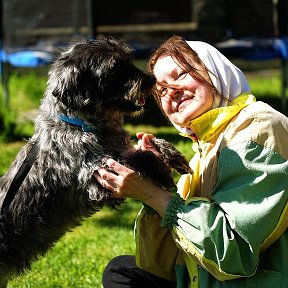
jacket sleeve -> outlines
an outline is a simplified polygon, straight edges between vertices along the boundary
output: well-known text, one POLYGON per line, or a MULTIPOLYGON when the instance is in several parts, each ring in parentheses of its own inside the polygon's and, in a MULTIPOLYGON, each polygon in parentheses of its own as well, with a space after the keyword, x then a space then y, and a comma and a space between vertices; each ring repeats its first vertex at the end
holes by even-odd
POLYGON ((160 224, 162 217, 148 206, 144 206, 140 211, 136 219, 135 226, 136 257, 136 263, 138 267, 155 275, 171 281, 176 281, 175 266, 177 263, 179 258, 178 256, 179 250, 175 244, 171 232, 171 230, 165 227, 160 227, 160 224))
POLYGON ((220 152, 218 162, 218 180, 210 199, 192 198, 188 205, 178 194, 171 200, 161 223, 163 227, 172 228, 174 240, 180 249, 190 258, 196 262, 221 281, 251 275, 256 271, 261 249, 265 249, 279 238, 287 227, 288 171, 288 163, 286 159, 272 149, 253 141, 247 141, 234 144, 225 148, 220 152))

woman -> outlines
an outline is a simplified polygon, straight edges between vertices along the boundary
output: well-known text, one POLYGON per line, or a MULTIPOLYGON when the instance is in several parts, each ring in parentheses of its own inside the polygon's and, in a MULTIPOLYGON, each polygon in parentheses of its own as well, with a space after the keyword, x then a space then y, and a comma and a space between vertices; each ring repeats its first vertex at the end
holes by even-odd
MULTIPOLYGON (((115 197, 133 198, 143 201, 144 205, 136 220, 136 259, 132 256, 120 256, 110 261, 104 272, 103 281, 104 287, 199 287, 203 288, 226 287, 288 287, 288 233, 286 229, 288 221, 287 209, 288 189, 288 151, 286 143, 288 136, 288 121, 286 117, 263 102, 256 102, 243 73, 213 47, 203 42, 187 41, 175 35, 162 44, 153 54, 149 63, 150 69, 157 79, 154 95, 159 106, 171 122, 182 135, 191 139, 195 153, 190 163, 194 175, 183 175, 179 180, 177 194, 169 193, 156 186, 147 179, 141 179, 138 174, 111 159, 107 161, 108 166, 117 174, 100 169, 94 174, 97 180, 114 193, 115 197)), ((142 133, 137 134, 138 140, 138 149, 148 149, 157 153, 149 140, 154 135, 142 133)))

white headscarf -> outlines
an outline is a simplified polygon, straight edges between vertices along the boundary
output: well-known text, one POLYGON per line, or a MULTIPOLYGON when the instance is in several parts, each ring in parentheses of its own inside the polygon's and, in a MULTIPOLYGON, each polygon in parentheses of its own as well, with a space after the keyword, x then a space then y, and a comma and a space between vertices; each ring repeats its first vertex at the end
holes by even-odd
MULTIPOLYGON (((209 75, 213 84, 218 91, 223 96, 223 100, 218 97, 214 98, 212 109, 227 106, 228 100, 231 101, 238 96, 246 92, 251 92, 250 87, 242 71, 232 63, 222 54, 214 47, 204 42, 198 41, 187 41, 187 43, 198 55, 201 60, 209 71, 209 75)), ((189 128, 180 126, 172 123, 175 127, 179 131, 188 135, 193 133, 189 128)))
POLYGON ((250 92, 250 87, 242 71, 233 64, 222 54, 214 47, 204 42, 198 41, 187 41, 187 43, 197 54, 209 71, 209 75, 213 84, 223 97, 224 98, 221 102, 221 99, 214 99, 214 103, 212 108, 217 108, 222 107, 227 105, 228 99, 231 101, 238 96, 246 92, 250 92))

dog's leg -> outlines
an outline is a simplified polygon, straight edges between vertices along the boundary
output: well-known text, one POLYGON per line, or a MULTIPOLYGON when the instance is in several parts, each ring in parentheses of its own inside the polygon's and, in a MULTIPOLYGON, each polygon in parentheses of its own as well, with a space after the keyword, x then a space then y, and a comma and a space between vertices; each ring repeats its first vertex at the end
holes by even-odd
POLYGON ((155 147, 161 154, 163 161, 169 166, 175 169, 178 173, 183 174, 189 174, 187 173, 193 174, 193 172, 183 154, 176 149, 172 144, 163 139, 155 138, 154 138, 150 140, 155 147))
POLYGON ((165 164, 162 159, 158 157, 150 151, 146 151, 138 150, 134 153, 130 153, 124 157, 127 165, 138 172, 142 175, 147 177, 164 188, 168 190, 175 187, 175 185, 170 167, 165 164))

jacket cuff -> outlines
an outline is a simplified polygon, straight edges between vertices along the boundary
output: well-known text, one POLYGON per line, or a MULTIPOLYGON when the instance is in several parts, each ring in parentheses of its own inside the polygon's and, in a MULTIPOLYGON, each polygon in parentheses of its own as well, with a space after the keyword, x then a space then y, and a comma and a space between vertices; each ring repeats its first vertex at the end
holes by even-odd
POLYGON ((150 215, 157 214, 157 212, 152 208, 143 202, 142 205, 143 203, 144 210, 146 213, 150 215))
POLYGON ((161 221, 160 226, 163 227, 170 228, 170 229, 174 227, 177 222, 178 219, 177 214, 180 211, 179 206, 185 204, 185 202, 181 197, 179 194, 175 194, 170 201, 167 208, 166 209, 163 219, 161 221))

